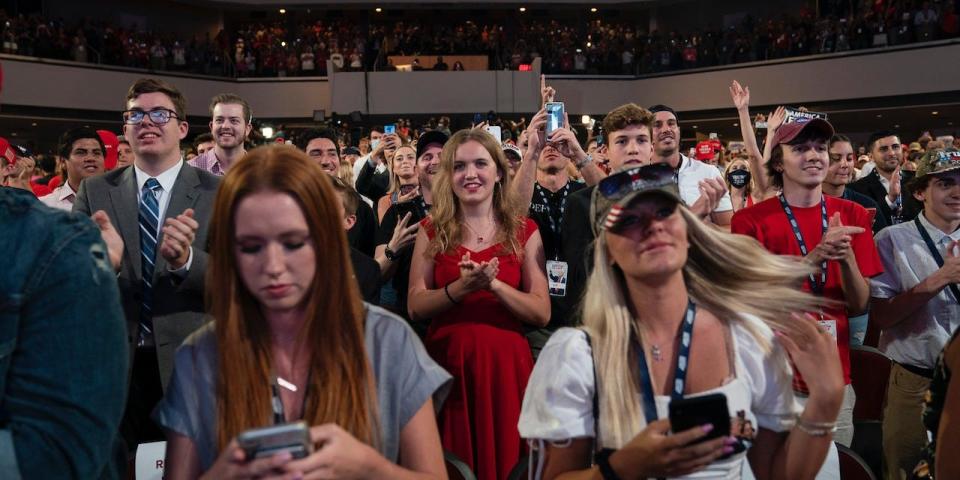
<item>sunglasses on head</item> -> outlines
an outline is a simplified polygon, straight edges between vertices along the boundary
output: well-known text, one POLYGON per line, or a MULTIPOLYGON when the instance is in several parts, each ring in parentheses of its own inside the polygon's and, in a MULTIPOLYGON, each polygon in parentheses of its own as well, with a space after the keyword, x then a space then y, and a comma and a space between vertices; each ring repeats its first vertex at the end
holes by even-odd
POLYGON ((677 183, 677 175, 675 170, 667 164, 654 164, 630 169, 609 176, 598 183, 598 192, 608 200, 616 201, 633 191, 653 189, 677 183))

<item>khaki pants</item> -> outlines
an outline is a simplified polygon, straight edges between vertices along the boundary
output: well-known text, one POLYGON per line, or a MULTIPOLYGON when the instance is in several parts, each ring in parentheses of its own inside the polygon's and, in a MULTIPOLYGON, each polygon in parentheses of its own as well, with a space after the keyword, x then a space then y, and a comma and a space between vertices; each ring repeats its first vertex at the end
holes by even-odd
POLYGON ((927 433, 922 421, 922 414, 924 406, 924 398, 931 381, 923 376, 917 375, 894 363, 892 367, 888 384, 886 403, 882 427, 883 437, 883 477, 887 480, 902 480, 908 478, 921 458, 922 449, 929 443, 927 433))

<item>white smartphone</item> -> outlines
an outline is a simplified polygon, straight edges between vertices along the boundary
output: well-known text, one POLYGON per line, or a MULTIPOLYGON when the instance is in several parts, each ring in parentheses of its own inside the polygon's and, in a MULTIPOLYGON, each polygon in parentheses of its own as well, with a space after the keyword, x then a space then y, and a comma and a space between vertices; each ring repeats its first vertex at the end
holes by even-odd
POLYGON ((502 145, 502 135, 500 126, 486 126, 485 128, 486 132, 490 134, 502 145))
POLYGON ((548 102, 545 106, 547 116, 547 121, 545 131, 546 136, 549 137, 552 133, 554 131, 564 126, 564 102, 548 102))

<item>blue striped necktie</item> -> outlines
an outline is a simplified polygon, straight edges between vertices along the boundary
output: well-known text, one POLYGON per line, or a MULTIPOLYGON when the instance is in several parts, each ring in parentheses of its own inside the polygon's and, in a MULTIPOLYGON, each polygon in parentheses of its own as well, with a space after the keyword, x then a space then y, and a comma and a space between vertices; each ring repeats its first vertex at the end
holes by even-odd
POLYGON ((163 189, 155 178, 148 178, 142 189, 139 210, 140 244, 142 272, 142 297, 138 337, 138 345, 144 345, 151 344, 153 340, 152 303, 152 283, 155 266, 157 241, 159 230, 159 198, 163 189))

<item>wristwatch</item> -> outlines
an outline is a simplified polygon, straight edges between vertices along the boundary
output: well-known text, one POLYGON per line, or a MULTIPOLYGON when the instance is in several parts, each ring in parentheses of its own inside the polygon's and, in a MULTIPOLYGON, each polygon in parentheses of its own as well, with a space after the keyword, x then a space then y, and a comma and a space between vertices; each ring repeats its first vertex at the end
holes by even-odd
POLYGON ((593 158, 591 154, 587 154, 584 159, 580 162, 575 164, 575 166, 577 170, 581 170, 586 166, 590 164, 593 160, 593 158))
POLYGON ((384 253, 387 259, 391 261, 395 261, 398 259, 399 255, 395 252, 390 249, 388 245, 385 249, 384 253))

